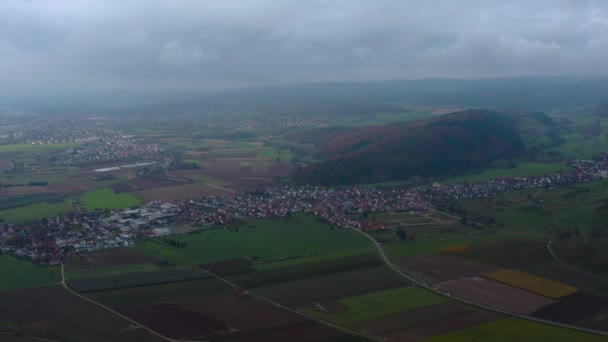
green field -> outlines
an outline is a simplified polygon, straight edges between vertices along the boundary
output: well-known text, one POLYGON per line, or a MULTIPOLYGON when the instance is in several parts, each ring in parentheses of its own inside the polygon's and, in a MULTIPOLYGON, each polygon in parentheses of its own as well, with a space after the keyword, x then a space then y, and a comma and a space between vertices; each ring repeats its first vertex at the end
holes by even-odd
POLYGON ((469 200, 460 202, 459 206, 473 214, 492 217, 503 228, 545 235, 546 240, 553 238, 556 231, 580 228, 582 233, 588 233, 591 228, 605 225, 603 216, 596 212, 596 208, 602 204, 608 197, 608 183, 604 181, 591 182, 579 184, 571 187, 565 187, 545 189, 533 189, 506 193, 494 199, 469 200))
POLYGON ((0 145, 0 154, 13 153, 23 154, 28 153, 42 154, 52 152, 56 152, 68 149, 73 148, 80 145, 79 143, 60 143, 58 144, 45 144, 41 145, 33 144, 16 144, 0 145))
POLYGON ((321 312, 309 307, 301 309, 301 311, 321 319, 337 324, 344 324, 367 320, 401 312, 445 301, 448 299, 421 288, 411 286, 377 292, 361 296, 344 299, 338 302, 348 307, 348 311, 338 314, 331 314, 321 312))
POLYGON ((471 245, 491 241, 499 240, 512 235, 498 232, 494 234, 484 236, 476 237, 466 234, 459 234, 452 238, 428 240, 395 242, 389 243, 384 245, 384 249, 388 257, 393 260, 398 258, 433 253, 445 247, 460 245, 471 245))
POLYGON ((140 205, 141 201, 137 198, 127 193, 116 194, 114 191, 108 188, 104 188, 98 190, 87 192, 81 196, 79 198, 87 210, 92 211, 98 208, 107 209, 119 209, 132 207, 140 205))
POLYGON ((0 278, 0 290, 5 290, 23 288, 35 287, 55 284, 60 281, 60 270, 58 266, 46 267, 38 266, 28 261, 21 261, 9 256, 0 255, 0 272, 2 275, 0 278))
POLYGON ((120 307, 122 306, 171 301, 176 299, 200 295, 206 295, 224 293, 229 293, 234 290, 224 282, 215 278, 201 279, 146 286, 127 288, 109 290, 87 293, 87 297, 105 304, 112 307, 120 307))
POLYGON ((151 271, 155 271, 159 269, 159 267, 151 263, 143 263, 141 264, 134 264, 111 267, 99 268, 95 268, 91 269, 83 270, 70 271, 66 272, 66 279, 70 278, 91 277, 104 276, 108 276, 126 273, 147 272, 151 271))
POLYGON ((0 218, 8 222, 19 223, 27 221, 56 216, 60 214, 70 212, 72 209, 72 203, 68 200, 63 200, 59 202, 48 202, 38 203, 21 207, 4 210, 0 211, 0 218))
POLYGON ((608 139, 603 135, 595 137, 590 137, 586 138, 582 133, 574 133, 570 134, 562 135, 566 141, 565 143, 557 147, 550 149, 546 151, 559 153, 560 157, 580 159, 590 159, 597 154, 601 152, 608 152, 608 139))
POLYGON ((450 184, 466 182, 477 182, 486 181, 492 179, 514 177, 523 177, 536 176, 561 172, 569 170, 571 168, 560 163, 549 163, 527 162, 525 163, 518 163, 517 167, 505 169, 497 168, 492 168, 486 169, 476 174, 465 175, 446 179, 440 182, 446 184, 450 184))
MULTIPOLYGON (((346 256, 341 258, 325 259, 292 265, 288 267, 275 268, 267 270, 237 274, 229 277, 231 281, 246 288, 252 288, 291 281, 306 278, 349 271, 378 266, 382 264, 378 256, 374 251, 369 253, 346 256)), ((310 258, 303 258, 307 260, 310 258)))
POLYGON ((268 150, 261 151, 258 153, 258 157, 267 158, 274 160, 277 160, 281 162, 288 162, 292 161, 293 157, 293 153, 289 150, 285 149, 279 150, 278 151, 274 149, 270 149, 268 150))
POLYGON ((156 239, 138 244, 138 249, 144 253, 157 259, 168 260, 178 264, 195 264, 206 263, 240 257, 244 257, 261 261, 293 257, 302 257, 314 254, 322 255, 344 250, 369 246, 369 241, 364 237, 352 231, 332 227, 319 221, 314 216, 297 215, 289 219, 278 219, 248 220, 236 229, 223 229, 202 231, 196 234, 171 235, 170 239, 187 243, 187 247, 178 248, 162 242, 162 239, 156 239))
POLYGON ((343 250, 338 250, 334 252, 328 252, 321 255, 296 258, 261 263, 255 265, 255 269, 259 271, 267 271, 281 268, 292 267, 304 264, 317 263, 322 262, 329 263, 334 260, 346 258, 356 258, 363 255, 376 254, 376 249, 370 245, 365 247, 351 248, 343 250))
POLYGON ((569 329, 556 327, 544 324, 512 318, 505 319, 480 325, 473 328, 445 335, 433 337, 423 341, 428 342, 464 342, 473 341, 504 342, 519 341, 550 342, 561 341, 568 342, 605 341, 606 337, 588 334, 569 329))

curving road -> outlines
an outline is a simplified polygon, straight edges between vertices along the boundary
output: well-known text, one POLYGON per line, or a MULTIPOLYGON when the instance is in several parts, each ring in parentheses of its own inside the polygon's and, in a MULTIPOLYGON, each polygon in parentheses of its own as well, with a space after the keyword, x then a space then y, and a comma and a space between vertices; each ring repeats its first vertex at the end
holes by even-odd
MULTIPOLYGON (((411 281, 414 286, 419 286, 442 296, 448 297, 452 299, 478 308, 513 317, 563 328, 573 329, 578 331, 597 335, 608 336, 608 332, 589 329, 542 319, 511 312, 498 308, 486 305, 460 298, 452 296, 448 293, 433 287, 420 280, 406 269, 392 263, 386 254, 380 243, 375 240, 372 236, 362 231, 363 230, 352 228, 356 231, 367 237, 374 245, 385 263, 397 273, 411 281)), ((553 254, 550 248, 550 241, 548 247, 553 256, 553 254)))

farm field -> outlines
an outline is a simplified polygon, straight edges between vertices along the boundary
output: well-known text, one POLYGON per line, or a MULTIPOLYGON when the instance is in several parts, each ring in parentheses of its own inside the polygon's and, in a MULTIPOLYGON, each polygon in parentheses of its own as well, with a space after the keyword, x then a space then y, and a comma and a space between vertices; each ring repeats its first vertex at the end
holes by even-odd
POLYGON ((118 209, 127 208, 140 205, 142 201, 131 195, 126 193, 116 194, 110 187, 88 192, 84 194, 79 198, 87 210, 92 211, 99 208, 104 209, 118 209))
MULTIPOLYGON (((574 324, 606 310, 608 310, 608 299, 591 294, 582 292, 578 292, 564 297, 562 299, 555 303, 542 308, 535 312, 534 311, 534 316, 553 321, 569 324, 574 324)), ((608 325, 605 325, 602 330, 608 330, 608 325)))
POLYGON ((184 184, 184 182, 176 180, 161 176, 143 176, 115 184, 111 186, 115 193, 127 192, 131 192, 140 190, 160 188, 182 185, 184 184))
POLYGON ((187 246, 182 248, 174 247, 157 239, 138 245, 140 251, 156 259, 168 259, 177 263, 202 264, 240 257, 246 257, 257 261, 272 260, 293 257, 303 257, 313 254, 321 255, 339 250, 365 247, 369 245, 369 240, 353 231, 335 228, 320 222, 314 217, 302 215, 298 215, 290 219, 279 219, 247 220, 246 223, 232 229, 207 230, 192 234, 172 235, 171 239, 180 242, 187 242, 187 246))
POLYGON ((503 267, 516 268, 536 263, 553 260, 547 249, 544 241, 505 239, 490 241, 473 245, 469 248, 461 253, 455 254, 465 258, 494 265, 503 267), (519 251, 514 254, 513 251, 519 251))
POLYGON ((439 289, 456 297, 508 311, 523 314, 530 314, 542 307, 555 302, 554 300, 497 282, 478 277, 470 277, 434 284, 439 289))
POLYGON ((309 307, 301 308, 300 311, 314 316, 321 319, 337 324, 344 324, 376 318, 433 304, 442 302, 448 300, 443 297, 426 290, 417 287, 411 286, 382 291, 356 297, 346 298, 337 302, 346 308, 343 312, 334 314, 322 312, 315 308, 309 307))
POLYGON ((312 277, 256 288, 252 291, 256 294, 280 303, 290 307, 301 307, 317 302, 322 303, 331 302, 350 297, 363 295, 369 293, 400 287, 407 285, 407 281, 385 266, 376 266, 319 276, 312 277))
POLYGON ((555 241, 551 242, 551 248, 557 257, 561 260, 569 264, 602 276, 608 275, 608 252, 604 249, 598 248, 591 245, 587 244, 580 240, 576 239, 569 239, 571 240, 555 241))
POLYGON ((558 152, 562 158, 573 158, 590 160, 594 156, 599 153, 608 151, 608 139, 602 135, 586 139, 583 133, 564 134, 563 137, 566 141, 565 143, 557 147, 547 150, 549 152, 558 152))
POLYGON ((502 283, 516 287, 554 299, 558 299, 574 293, 578 291, 576 288, 560 283, 554 281, 515 270, 509 269, 500 270, 489 272, 484 274, 485 277, 498 281, 502 283))
POLYGON ((95 292, 86 295, 110 305, 123 314, 144 324, 153 327, 161 333, 172 338, 196 340, 200 339, 218 341, 223 340, 236 341, 256 341, 263 337, 274 336, 290 336, 296 333, 313 334, 302 336, 292 336, 295 341, 314 339, 317 335, 320 339, 339 337, 344 333, 319 325, 301 316, 290 313, 249 296, 236 292, 227 284, 215 278, 200 279, 173 283, 95 292))
POLYGON ((22 223, 26 221, 36 220, 41 218, 54 217, 58 215, 72 211, 72 202, 68 200, 53 201, 51 202, 47 202, 37 203, 21 207, 4 210, 0 211, 0 218, 5 221, 13 223, 22 223))
POLYGON ((142 329, 133 329, 131 323, 95 305, 81 299, 66 291, 61 286, 51 286, 38 288, 10 291, 0 291, 0 322, 10 322, 10 326, 24 334, 48 338, 53 340, 92 341, 132 341, 136 340, 155 341, 164 341, 142 329))
POLYGON ((293 158, 293 153, 289 150, 283 150, 269 149, 271 150, 267 150, 259 152, 258 155, 259 157, 266 158, 273 160, 276 160, 285 163, 291 162, 293 158))
POLYGON ((291 168, 280 158, 287 159, 291 158, 288 154, 284 153, 275 155, 273 150, 263 150, 263 147, 256 150, 252 149, 241 150, 223 150, 219 153, 203 154, 198 155, 193 152, 190 155, 189 164, 195 164, 199 165, 199 169, 179 170, 172 172, 173 175, 181 177, 185 180, 193 181, 205 185, 217 186, 232 190, 244 190, 267 186, 271 184, 272 180, 276 177, 287 176, 291 173, 291 168), (264 153, 268 153, 275 158, 263 157, 264 153))
POLYGON ((545 241, 553 239, 557 231, 569 230, 579 227, 582 234, 588 234, 591 228, 603 224, 602 216, 596 212, 596 208, 602 204, 606 198, 606 188, 608 184, 604 181, 597 181, 566 187, 508 192, 494 199, 485 199, 461 201, 459 205, 464 209, 475 214, 492 218, 501 228, 511 231, 519 231, 544 236, 545 241))
POLYGON ((100 268, 105 268, 135 264, 139 264, 151 262, 151 258, 139 252, 134 248, 128 248, 116 248, 90 252, 84 255, 66 262, 66 271, 77 270, 79 271, 84 270, 100 268))
POLYGON ((436 283, 459 279, 465 277, 480 276, 484 273, 493 271, 499 269, 497 267, 457 257, 430 254, 406 258, 397 260, 396 264, 403 267, 421 279, 428 283, 436 283))
POLYGON ((12 189, 10 188, 0 188, 0 210, 20 207, 29 205, 41 202, 52 200, 58 197, 58 194, 54 193, 39 193, 20 195, 6 195, 1 189, 12 189))
POLYGON ((456 234, 455 236, 448 238, 440 238, 444 234, 436 235, 434 239, 397 242, 388 243, 384 247, 389 258, 393 260, 404 257, 409 257, 424 254, 429 254, 439 252, 446 247, 459 246, 471 246, 473 245, 491 241, 501 240, 511 236, 511 234, 498 232, 493 234, 476 237, 469 234, 456 234))
POLYGON ((23 288, 29 288, 49 285, 58 283, 61 279, 60 270, 58 266, 50 266, 44 267, 36 265, 28 261, 22 261, 6 255, 0 255, 0 273, 4 275, 0 277, 0 290, 7 290, 23 288))
POLYGON ((538 176, 566 171, 570 170, 571 168, 560 163, 529 162, 517 163, 517 167, 507 169, 493 168, 485 169, 479 173, 449 178, 441 181, 444 184, 450 184, 466 182, 480 182, 492 179, 515 177, 523 177, 538 176))
POLYGON ((480 325, 466 330, 440 336, 429 338, 424 342, 466 342, 470 341, 507 342, 515 341, 564 342, 576 341, 587 342, 604 341, 605 337, 580 332, 565 328, 561 328, 534 322, 512 318, 505 319, 480 325))
POLYGON ((454 301, 441 302, 443 303, 434 304, 395 314, 347 325, 348 328, 363 332, 380 337, 388 341, 420 341, 433 336, 440 335, 471 328, 481 324, 502 319, 502 316, 461 304, 454 301))
POLYGON ((367 258, 369 257, 374 258, 376 254, 375 247, 370 245, 362 247, 343 249, 344 250, 328 251, 322 254, 289 259, 264 261, 260 263, 255 263, 255 269, 258 271, 266 271, 306 264, 310 264, 323 262, 330 263, 340 259, 350 258, 355 259, 362 257, 367 258))
POLYGON ((584 273, 564 265, 558 261, 554 260, 551 260, 528 265, 520 268, 522 271, 559 282, 584 290, 593 289, 608 284, 608 281, 599 277, 584 273))
POLYGON ((93 268, 89 269, 79 270, 70 271, 66 270, 66 279, 77 278, 104 277, 109 277, 118 275, 123 274, 130 274, 140 272, 150 272, 159 270, 159 267, 152 263, 143 263, 141 264, 131 264, 118 266, 99 268, 93 268))
POLYGON ((249 289, 258 287, 287 282, 312 277, 362 269, 382 265, 379 257, 374 253, 367 253, 350 256, 294 265, 289 267, 275 268, 265 271, 249 272, 228 277, 229 280, 241 286, 249 289))
POLYGON ((608 326, 608 310, 605 310, 591 317, 577 323, 577 325, 587 328, 606 331, 608 326))
POLYGON ((72 289, 79 292, 91 292, 125 288, 185 281, 212 277, 209 273, 196 268, 186 268, 182 269, 168 269, 136 272, 99 275, 90 277, 72 278, 67 281, 68 286, 72 289))
POLYGON ((51 153, 58 152, 68 149, 76 147, 80 145, 79 143, 60 143, 56 144, 8 144, 0 145, 0 158, 11 157, 17 155, 21 157, 25 157, 37 155, 43 155, 51 153))
POLYGON ((189 199, 195 199, 199 197, 211 195, 218 195, 229 194, 231 190, 225 190, 201 184, 183 184, 185 185, 180 185, 148 189, 136 191, 129 193, 145 202, 149 202, 157 200, 173 202, 171 201, 181 201, 189 199))
POLYGON ((160 284, 155 284, 146 286, 115 289, 87 293, 86 296, 92 299, 100 302, 113 308, 159 302, 173 302, 183 298, 205 295, 216 295, 226 293, 230 293, 234 290, 221 281, 215 278, 203 278, 193 280, 160 284))

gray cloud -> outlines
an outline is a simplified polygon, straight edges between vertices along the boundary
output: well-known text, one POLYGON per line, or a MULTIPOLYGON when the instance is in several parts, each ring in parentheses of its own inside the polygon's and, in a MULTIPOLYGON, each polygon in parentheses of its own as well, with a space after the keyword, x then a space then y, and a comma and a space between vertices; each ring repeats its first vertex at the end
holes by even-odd
POLYGON ((125 90, 169 89, 178 90, 212 89, 232 86, 286 82, 337 80, 359 80, 434 77, 457 77, 464 78, 531 75, 573 75, 606 73, 605 62, 608 58, 608 4, 604 1, 554 0, 512 1, 464 0, 460 1, 350 0, 271 0, 214 1, 198 0, 1 0, 0 8, 0 92, 26 92, 50 94, 57 92, 91 92, 110 89, 125 90))

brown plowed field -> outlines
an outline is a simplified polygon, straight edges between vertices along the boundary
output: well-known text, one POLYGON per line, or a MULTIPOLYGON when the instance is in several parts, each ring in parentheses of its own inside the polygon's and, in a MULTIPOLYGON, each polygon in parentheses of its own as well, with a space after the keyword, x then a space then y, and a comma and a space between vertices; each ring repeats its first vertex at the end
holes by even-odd
POLYGON ((512 312, 523 314, 530 314, 544 306, 554 303, 556 301, 535 294, 494 281, 478 277, 470 277, 437 284, 435 286, 445 292, 457 297, 512 312))
POLYGON ((216 195, 227 194, 229 191, 224 191, 214 187, 211 187, 198 184, 188 184, 184 185, 150 189, 133 192, 131 193, 146 202, 150 202, 155 200, 170 201, 180 201, 189 199, 193 199, 208 195, 216 195))
POLYGON ((329 302, 341 299, 394 288, 402 287, 408 284, 400 277, 385 267, 381 266, 376 266, 350 271, 309 278, 283 283, 256 288, 253 292, 262 296, 291 307, 300 307, 316 302, 329 302))
POLYGON ((12 322, 27 335, 33 335, 58 340, 83 341, 165 341, 140 328, 134 328, 130 322, 75 296, 59 286, 9 291, 0 291, 0 322, 12 322))
POLYGON ((56 190, 48 186, 13 186, 9 187, 0 187, 0 196, 5 197, 14 196, 18 196, 36 194, 55 193, 56 190))
POLYGON ((180 305, 172 303, 157 303, 159 304, 132 306, 121 308, 117 311, 149 327, 153 327, 157 331, 166 336, 173 338, 180 339, 189 338, 227 332, 230 330, 227 326, 211 317, 200 314, 180 305))
POLYGON ((95 268, 102 268, 134 264, 150 262, 154 260, 132 248, 115 248, 113 249, 90 252, 80 258, 75 260, 70 264, 79 270, 95 268))
POLYGON ((198 314, 211 317, 234 329, 241 330, 253 330, 265 327, 280 326, 307 321, 303 316, 296 315, 253 298, 247 295, 231 294, 223 294, 207 296, 200 296, 180 299, 177 303, 188 308, 198 314))
POLYGON ((564 297, 557 302, 542 308, 534 312, 534 316, 545 319, 570 324, 575 323, 590 317, 607 309, 608 309, 608 299, 591 294, 582 292, 578 292, 564 297))
POLYGON ((337 330, 335 330, 312 321, 304 322, 281 326, 264 328, 247 331, 238 332, 226 335, 218 335, 207 338, 204 340, 216 342, 264 342, 275 341, 298 342, 306 342, 329 341, 335 340, 340 342, 340 338, 345 335, 337 330))
POLYGON ((254 331, 264 328, 276 328, 294 324, 307 323, 307 319, 253 298, 247 295, 231 293, 186 297, 169 302, 132 305, 118 308, 118 311, 147 326, 153 327, 167 336, 178 339, 187 339, 203 338, 208 341, 210 335, 223 335, 230 332, 241 331, 254 331))
POLYGON ((379 318, 350 325, 349 328, 375 336, 379 336, 385 341, 416 341, 423 340, 432 336, 447 334, 452 332, 471 328, 477 325, 500 319, 502 316, 478 309, 452 301, 449 301, 379 318))
POLYGON ((159 176, 145 176, 133 179, 123 183, 119 183, 111 186, 112 189, 116 192, 130 192, 143 190, 177 186, 186 184, 190 184, 183 181, 172 180, 165 177, 159 176))
POLYGON ((397 264, 405 268, 427 282, 432 284, 452 280, 456 280, 461 278, 479 276, 484 273, 500 269, 495 266, 484 264, 478 262, 457 257, 431 254, 412 257, 398 260, 397 264))
POLYGON ((548 261, 532 264, 520 269, 525 272, 557 281, 581 289, 588 289, 597 288, 604 284, 608 284, 608 282, 602 278, 578 271, 568 267, 555 260, 548 261))

